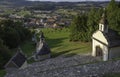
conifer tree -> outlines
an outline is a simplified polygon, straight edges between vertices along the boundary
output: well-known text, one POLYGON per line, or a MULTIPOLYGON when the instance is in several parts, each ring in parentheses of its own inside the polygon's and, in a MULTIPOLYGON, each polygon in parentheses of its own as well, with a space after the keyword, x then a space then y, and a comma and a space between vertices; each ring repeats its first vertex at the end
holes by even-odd
POLYGON ((87 22, 86 24, 87 20, 87 16, 84 14, 82 15, 78 15, 74 18, 70 27, 70 41, 78 41, 78 40, 82 41, 86 41, 87 39, 85 35, 87 31, 87 22))

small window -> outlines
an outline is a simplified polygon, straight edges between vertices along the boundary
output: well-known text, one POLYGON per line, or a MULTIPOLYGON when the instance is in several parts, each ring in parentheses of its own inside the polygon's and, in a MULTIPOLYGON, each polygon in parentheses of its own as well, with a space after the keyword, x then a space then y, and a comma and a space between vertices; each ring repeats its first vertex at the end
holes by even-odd
POLYGON ((102 24, 101 26, 101 31, 102 29, 102 24))

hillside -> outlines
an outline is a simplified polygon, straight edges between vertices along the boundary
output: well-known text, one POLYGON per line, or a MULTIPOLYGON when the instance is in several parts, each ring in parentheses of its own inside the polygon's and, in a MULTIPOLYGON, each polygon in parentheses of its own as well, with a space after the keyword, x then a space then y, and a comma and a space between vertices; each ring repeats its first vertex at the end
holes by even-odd
POLYGON ((25 0, 1 0, 0 3, 1 7, 2 5, 6 6, 4 5, 9 6, 19 6, 28 5, 32 2, 29 2, 25 0))
POLYGON ((96 2, 92 1, 84 2, 53 2, 41 1, 43 2, 39 1, 35 1, 21 0, 0 0, 0 6, 13 7, 17 7, 30 6, 42 5, 46 5, 49 4, 47 5, 61 6, 70 7, 75 6, 79 4, 83 4, 84 6, 84 4, 89 5, 97 6, 97 7, 102 5, 103 6, 107 6, 105 5, 109 3, 107 2, 96 2))

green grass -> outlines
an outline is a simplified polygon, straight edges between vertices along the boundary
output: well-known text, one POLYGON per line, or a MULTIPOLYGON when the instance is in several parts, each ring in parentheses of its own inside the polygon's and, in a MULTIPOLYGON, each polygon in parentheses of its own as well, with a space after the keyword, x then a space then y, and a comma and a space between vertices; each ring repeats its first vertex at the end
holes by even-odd
POLYGON ((110 74, 106 74, 102 77, 120 77, 120 73, 111 73, 110 74))
POLYGON ((6 73, 4 70, 0 70, 0 77, 4 77, 6 73))
POLYGON ((46 40, 48 44, 51 49, 52 53, 52 56, 57 57, 55 56, 64 55, 70 56, 68 55, 74 55, 83 53, 87 53, 91 51, 91 43, 87 43, 77 42, 70 42, 69 39, 69 32, 70 34, 69 29, 61 29, 63 30, 59 29, 57 30, 51 29, 43 29, 44 34, 46 38, 46 40))
MULTIPOLYGON (((45 38, 48 44, 51 49, 52 53, 52 57, 56 57, 60 55, 72 56, 78 54, 88 53, 89 52, 90 54, 91 48, 91 43, 89 42, 90 43, 75 42, 70 42, 69 39, 69 33, 70 33, 68 28, 63 29, 59 29, 55 30, 56 29, 45 28, 47 29, 42 29, 43 33, 44 31, 45 38)), ((31 55, 34 50, 35 52, 35 47, 31 41, 26 41, 22 46, 23 51, 29 56, 31 55)))
POLYGON ((56 13, 59 13, 65 15, 77 15, 77 12, 69 9, 60 9, 56 10, 56 13))
POLYGON ((35 47, 34 43, 30 40, 29 40, 25 42, 21 45, 21 47, 22 49, 25 54, 29 57, 31 56, 34 51, 35 53, 35 47))

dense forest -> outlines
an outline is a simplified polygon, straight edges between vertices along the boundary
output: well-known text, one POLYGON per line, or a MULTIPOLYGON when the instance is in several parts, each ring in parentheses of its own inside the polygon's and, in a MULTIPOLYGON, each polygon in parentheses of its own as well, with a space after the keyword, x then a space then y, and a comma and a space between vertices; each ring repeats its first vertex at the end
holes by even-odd
POLYGON ((114 30, 118 32, 120 35, 120 3, 116 3, 115 0, 111 0, 111 1, 106 8, 106 10, 104 11, 103 8, 99 9, 96 9, 92 8, 90 12, 85 14, 86 13, 82 14, 82 13, 76 16, 75 17, 73 20, 71 25, 70 28, 71 33, 70 34, 70 41, 79 41, 86 42, 91 41, 91 37, 93 33, 94 32, 98 29, 99 19, 100 21, 103 12, 105 12, 106 12, 108 22, 109 28, 114 30))

